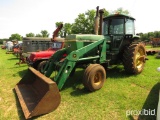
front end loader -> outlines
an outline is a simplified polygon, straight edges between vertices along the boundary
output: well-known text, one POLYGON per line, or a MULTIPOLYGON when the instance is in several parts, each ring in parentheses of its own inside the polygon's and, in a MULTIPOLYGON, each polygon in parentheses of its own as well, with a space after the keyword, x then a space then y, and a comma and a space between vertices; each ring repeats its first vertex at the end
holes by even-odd
MULTIPOLYGON (((125 71, 131 74, 138 74, 142 72, 144 67, 146 54, 144 46, 139 40, 139 36, 136 36, 134 30, 134 21, 135 19, 129 16, 120 14, 116 14, 105 17, 107 18, 100 18, 100 27, 102 32, 98 33, 101 35, 86 34, 68 35, 65 39, 65 48, 61 49, 54 53, 48 61, 45 66, 45 67, 41 73, 31 67, 29 67, 27 74, 22 78, 15 88, 18 97, 23 111, 26 119, 39 115, 48 113, 56 109, 60 103, 60 95, 59 90, 61 90, 69 76, 74 73, 76 68, 80 67, 85 68, 83 76, 83 84, 87 89, 91 91, 95 91, 101 89, 106 79, 106 68, 116 64, 123 63, 125 71), (49 79, 54 70, 55 71, 59 72, 54 76, 53 80, 49 79), (67 54, 66 58, 61 59, 64 54, 67 54)), ((98 13, 103 13, 103 11, 97 8, 98 13)), ((96 26, 95 30, 98 30, 96 26)), ((98 32, 94 32, 97 34, 98 32)))
POLYGON ((48 113, 52 111, 57 108, 60 103, 61 98, 56 83, 50 79, 46 77, 38 71, 31 67, 29 67, 27 74, 24 76, 16 86, 15 89, 16 92, 26 119, 39 115, 48 113))

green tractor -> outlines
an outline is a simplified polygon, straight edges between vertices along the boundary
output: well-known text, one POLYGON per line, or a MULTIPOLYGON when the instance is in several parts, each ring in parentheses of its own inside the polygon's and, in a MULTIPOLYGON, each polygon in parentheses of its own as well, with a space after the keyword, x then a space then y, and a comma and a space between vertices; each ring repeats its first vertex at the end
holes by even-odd
MULTIPOLYGON (((144 44, 139 41, 139 36, 135 35, 134 18, 127 15, 118 14, 110 15, 104 18, 102 16, 103 11, 97 9, 97 17, 100 12, 100 26, 98 27, 99 23, 95 22, 95 33, 100 35, 87 34, 83 34, 69 35, 65 38, 65 48, 57 51, 49 60, 44 69, 42 73, 39 72, 30 66, 27 73, 17 84, 15 90, 19 99, 22 108, 26 119, 39 115, 48 113, 56 109, 60 103, 61 99, 59 92, 62 88, 69 76, 75 72, 75 68, 80 67, 85 67, 83 78, 83 83, 86 88, 91 91, 95 91, 101 89, 106 79, 106 68, 116 64, 123 63, 125 71, 131 74, 138 74, 143 71, 146 58, 146 53, 145 49, 144 44), (49 78, 54 70, 58 70, 57 74, 52 81, 50 78, 49 78), (63 54, 67 54, 66 58, 62 59, 63 54), (99 27, 100 29, 98 32, 99 27)), ((96 16, 96 21, 99 21, 97 18, 96 16)))

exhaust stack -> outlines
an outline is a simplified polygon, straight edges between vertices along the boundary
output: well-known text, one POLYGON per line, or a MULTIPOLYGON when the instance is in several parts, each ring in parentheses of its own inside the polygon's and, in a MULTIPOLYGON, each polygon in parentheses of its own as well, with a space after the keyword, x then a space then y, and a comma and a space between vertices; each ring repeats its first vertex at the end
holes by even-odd
POLYGON ((100 26, 99 31, 100 29, 99 34, 102 35, 102 28, 103 16, 104 10, 102 8, 100 11, 99 9, 100 17, 100 26))
POLYGON ((98 35, 99 23, 99 6, 97 6, 96 9, 97 9, 96 12, 96 16, 94 22, 94 31, 96 35, 98 35))

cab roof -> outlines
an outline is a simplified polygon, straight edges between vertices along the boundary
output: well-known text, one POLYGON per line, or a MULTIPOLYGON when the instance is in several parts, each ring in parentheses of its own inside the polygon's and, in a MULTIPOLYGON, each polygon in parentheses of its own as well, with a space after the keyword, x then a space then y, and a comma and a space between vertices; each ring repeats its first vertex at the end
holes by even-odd
POLYGON ((102 19, 106 20, 104 19, 117 18, 128 18, 134 20, 136 19, 128 15, 124 14, 111 14, 106 17, 102 19))

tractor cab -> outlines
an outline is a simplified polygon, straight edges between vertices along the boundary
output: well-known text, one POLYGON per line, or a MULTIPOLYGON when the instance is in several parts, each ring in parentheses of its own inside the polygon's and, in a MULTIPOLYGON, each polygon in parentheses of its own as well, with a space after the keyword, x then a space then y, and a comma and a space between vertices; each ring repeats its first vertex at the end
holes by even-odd
POLYGON ((120 14, 113 14, 115 15, 110 15, 104 18, 103 21, 102 30, 103 28, 102 32, 103 30, 102 34, 105 36, 109 36, 110 37, 110 41, 107 42, 110 42, 110 47, 111 49, 109 50, 118 50, 122 47, 121 46, 125 39, 132 39, 134 34, 135 34, 134 21, 135 19, 129 16, 120 14))
POLYGON ((110 61, 110 64, 113 64, 121 62, 123 57, 123 54, 127 45, 128 47, 135 39, 139 37, 135 35, 135 31, 134 22, 135 19, 127 15, 119 14, 112 14, 114 15, 110 15, 104 18, 103 17, 102 30, 102 34, 105 36, 107 44, 107 48, 106 52, 107 60, 110 61))

